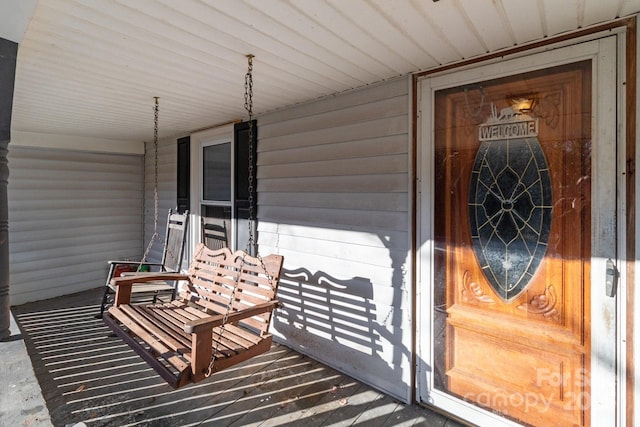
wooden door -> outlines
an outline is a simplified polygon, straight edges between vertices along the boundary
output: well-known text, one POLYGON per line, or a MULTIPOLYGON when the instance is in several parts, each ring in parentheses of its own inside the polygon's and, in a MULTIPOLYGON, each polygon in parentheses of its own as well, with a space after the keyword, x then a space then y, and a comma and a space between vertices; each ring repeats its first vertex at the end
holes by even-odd
POLYGON ((590 425, 590 302, 592 151, 592 61, 585 61, 434 91, 434 234, 435 320, 442 333, 435 337, 435 388, 522 424, 546 426, 590 425))

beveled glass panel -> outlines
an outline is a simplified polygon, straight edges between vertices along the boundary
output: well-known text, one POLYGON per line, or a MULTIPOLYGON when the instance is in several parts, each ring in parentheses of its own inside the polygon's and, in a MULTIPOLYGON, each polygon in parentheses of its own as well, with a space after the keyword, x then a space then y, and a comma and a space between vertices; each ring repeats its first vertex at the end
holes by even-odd
POLYGON ((549 238, 552 208, 552 192, 548 166, 543 152, 536 138, 518 138, 501 140, 483 141, 477 153, 472 171, 469 194, 469 210, 470 226, 473 249, 484 274, 498 296, 507 301, 517 297, 527 286, 543 259, 549 238))

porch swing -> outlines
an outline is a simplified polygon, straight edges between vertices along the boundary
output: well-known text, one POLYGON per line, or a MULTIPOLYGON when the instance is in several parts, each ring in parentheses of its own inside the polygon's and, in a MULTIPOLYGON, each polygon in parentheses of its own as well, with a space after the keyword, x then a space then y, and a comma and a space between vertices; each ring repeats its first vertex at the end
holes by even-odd
POLYGON ((249 116, 249 197, 248 240, 245 250, 232 252, 227 248, 213 250, 200 243, 195 248, 194 255, 187 273, 145 273, 130 277, 115 277, 111 282, 116 288, 114 305, 103 316, 104 322, 153 368, 174 389, 206 379, 214 373, 268 351, 273 343, 268 330, 272 313, 279 304, 276 295, 284 257, 274 254, 261 257, 257 251, 255 256, 249 254, 256 245, 253 227, 255 220, 252 190, 254 175, 253 165, 252 88, 253 55, 248 55, 248 70, 245 76, 245 107, 249 116), (159 304, 137 305, 130 304, 132 285, 158 280, 186 281, 186 285, 173 301, 159 304))

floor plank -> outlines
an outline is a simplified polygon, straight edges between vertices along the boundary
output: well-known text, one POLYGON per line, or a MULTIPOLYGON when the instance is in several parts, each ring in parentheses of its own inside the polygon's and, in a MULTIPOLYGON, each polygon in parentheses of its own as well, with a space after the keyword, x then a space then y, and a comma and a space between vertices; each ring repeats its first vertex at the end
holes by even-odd
POLYGON ((326 419, 326 401, 334 401, 340 398, 342 393, 338 394, 333 390, 341 390, 345 392, 350 389, 356 389, 358 383, 334 370, 319 364, 311 375, 308 375, 298 387, 290 387, 274 393, 273 397, 279 402, 272 407, 268 417, 263 417, 262 414, 250 413, 238 420, 237 426, 251 425, 266 427, 282 425, 291 426, 297 425, 314 426, 319 425, 318 414, 326 419))
POLYGON ((350 425, 354 424, 362 412, 367 410, 370 405, 381 397, 381 393, 360 383, 352 395, 344 397, 338 401, 338 405, 330 415, 322 422, 321 426, 350 425))

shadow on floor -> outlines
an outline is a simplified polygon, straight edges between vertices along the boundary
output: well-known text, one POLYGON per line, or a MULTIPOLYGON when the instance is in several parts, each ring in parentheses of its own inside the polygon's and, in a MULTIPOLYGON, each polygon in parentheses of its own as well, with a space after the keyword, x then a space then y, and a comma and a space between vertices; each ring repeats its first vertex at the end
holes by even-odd
POLYGON ((274 345, 269 352, 216 374, 207 380, 175 391, 163 382, 145 362, 110 332, 100 319, 93 317, 99 310, 101 290, 97 289, 64 297, 13 307, 12 311, 21 329, 54 426, 72 426, 82 422, 89 426, 297 426, 414 426, 452 427, 460 425, 430 410, 413 405, 404 405, 338 372, 284 346, 274 345))

